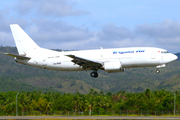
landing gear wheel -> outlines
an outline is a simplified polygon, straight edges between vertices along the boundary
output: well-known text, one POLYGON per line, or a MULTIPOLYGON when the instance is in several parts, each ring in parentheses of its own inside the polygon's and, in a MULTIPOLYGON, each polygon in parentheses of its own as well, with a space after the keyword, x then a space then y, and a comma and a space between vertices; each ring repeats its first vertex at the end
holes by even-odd
POLYGON ((97 78, 98 77, 98 73, 96 72, 92 72, 91 75, 91 77, 97 78))
POLYGON ((156 73, 159 74, 160 72, 160 70, 156 70, 156 73))

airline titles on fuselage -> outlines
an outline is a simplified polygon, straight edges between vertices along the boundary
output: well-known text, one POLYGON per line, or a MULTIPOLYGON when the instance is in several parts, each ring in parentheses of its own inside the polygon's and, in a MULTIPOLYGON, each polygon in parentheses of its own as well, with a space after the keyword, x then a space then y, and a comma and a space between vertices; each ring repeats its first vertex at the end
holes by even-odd
POLYGON ((145 52, 145 50, 139 50, 135 51, 113 51, 113 54, 118 54, 131 53, 138 53, 145 52))

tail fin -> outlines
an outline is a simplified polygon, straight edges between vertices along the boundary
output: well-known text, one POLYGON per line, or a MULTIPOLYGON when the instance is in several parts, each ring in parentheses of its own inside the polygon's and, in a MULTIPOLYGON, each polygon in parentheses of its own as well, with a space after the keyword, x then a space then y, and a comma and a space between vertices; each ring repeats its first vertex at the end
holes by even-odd
POLYGON ((17 24, 11 24, 10 26, 15 42, 16 46, 18 50, 19 55, 23 55, 24 56, 28 54, 29 55, 33 54, 33 53, 36 49, 41 48, 25 33, 24 30, 17 24))

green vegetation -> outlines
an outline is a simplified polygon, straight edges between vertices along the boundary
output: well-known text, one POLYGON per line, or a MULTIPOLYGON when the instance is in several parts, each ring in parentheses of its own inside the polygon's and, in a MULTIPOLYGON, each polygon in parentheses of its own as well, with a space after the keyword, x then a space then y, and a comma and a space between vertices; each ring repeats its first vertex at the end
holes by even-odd
MULTIPOLYGON (((2 53, 13 53, 17 54, 17 49, 14 47, 5 47, 1 46, 0 49, 0 91, 4 92, 11 91, 33 91, 33 90, 45 92, 50 91, 48 90, 54 91, 58 91, 68 93, 75 93, 78 91, 83 94, 88 93, 91 88, 99 92, 100 91, 109 92, 107 91, 116 92, 122 90, 129 92, 143 92, 148 88, 152 90, 159 90, 163 89, 171 91, 180 90, 179 77, 180 79, 180 61, 176 61, 167 65, 166 67, 161 69, 161 73, 157 75, 155 72, 155 68, 140 68, 126 69, 125 72, 115 73, 110 74, 103 71, 99 71, 99 77, 95 79, 89 76, 91 71, 74 72, 54 71, 41 69, 28 66, 16 63, 13 58, 5 55, 2 53)), ((180 52, 176 54, 180 57, 180 52)), ((60 51, 62 50, 57 50, 60 51)))
MULTIPOLYGON (((174 93, 169 92, 162 89, 163 90, 157 91, 150 91, 150 89, 148 89, 144 92, 136 93, 126 93, 125 91, 121 91, 114 93, 109 92, 105 95, 103 91, 98 92, 91 88, 88 94, 82 94, 78 92, 75 94, 65 93, 63 94, 59 92, 48 92, 44 93, 35 91, 29 92, 20 92, 18 96, 18 108, 19 114, 25 113, 29 113, 33 112, 38 113, 38 112, 45 113, 53 113, 59 111, 67 112, 68 111, 75 111, 79 112, 80 111, 86 113, 90 110, 90 105, 93 112, 93 114, 99 114, 100 111, 102 114, 108 111, 113 111, 118 114, 119 114, 120 109, 122 111, 141 111, 141 110, 145 111, 149 111, 149 114, 154 114, 154 111, 173 111, 174 107, 174 93)), ((16 112, 16 96, 17 92, 15 91, 11 91, 7 92, 0 92, 0 115, 4 115, 6 114, 11 115, 16 112)), ((180 109, 180 96, 179 92, 176 92, 176 110, 179 111, 180 109)))
MULTIPOLYGON (((174 101, 174 93, 171 92, 176 91, 176 108, 179 112, 180 108, 180 93, 178 92, 180 89, 180 61, 176 61, 170 64, 165 68, 161 68, 161 72, 158 76, 155 72, 155 68, 128 69, 124 72, 120 73, 115 73, 109 74, 99 70, 99 76, 97 79, 89 77, 89 72, 71 72, 53 71, 36 68, 15 63, 15 61, 10 57, 3 54, 4 53, 17 53, 16 47, 2 47, 1 45, 0 50, 0 114, 3 115, 7 114, 10 115, 15 114, 16 106, 16 97, 17 91, 19 91, 18 100, 18 108, 19 112, 28 114, 32 112, 39 114, 39 111, 46 114, 50 113, 63 111, 81 111, 88 113, 90 105, 94 115, 100 112, 104 114, 108 111, 119 114, 119 111, 148 111, 148 114, 154 114, 154 111, 173 111, 174 101)), ((179 52, 177 55, 180 56, 179 52)))

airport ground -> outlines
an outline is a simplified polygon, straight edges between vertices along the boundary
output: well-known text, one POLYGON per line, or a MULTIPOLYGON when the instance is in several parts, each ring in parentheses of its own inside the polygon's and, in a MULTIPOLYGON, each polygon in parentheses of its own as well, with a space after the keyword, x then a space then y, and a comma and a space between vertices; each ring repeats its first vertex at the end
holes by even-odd
POLYGON ((179 115, 178 117, 170 116, 0 116, 0 119, 7 120, 180 120, 180 119, 179 115))

